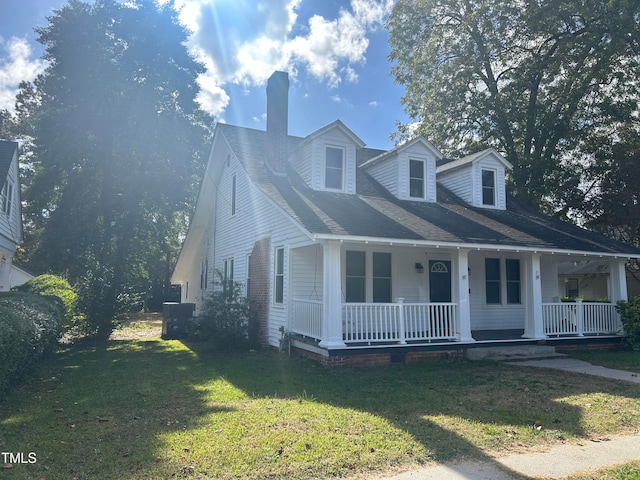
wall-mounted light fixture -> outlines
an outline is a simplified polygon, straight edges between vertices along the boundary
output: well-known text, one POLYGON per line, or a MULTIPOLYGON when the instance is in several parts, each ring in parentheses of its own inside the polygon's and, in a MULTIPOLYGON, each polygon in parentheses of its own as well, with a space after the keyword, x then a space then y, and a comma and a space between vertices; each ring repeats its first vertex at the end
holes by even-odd
POLYGON ((416 261, 415 266, 416 273, 423 273, 424 271, 424 267, 421 262, 417 262, 416 261))

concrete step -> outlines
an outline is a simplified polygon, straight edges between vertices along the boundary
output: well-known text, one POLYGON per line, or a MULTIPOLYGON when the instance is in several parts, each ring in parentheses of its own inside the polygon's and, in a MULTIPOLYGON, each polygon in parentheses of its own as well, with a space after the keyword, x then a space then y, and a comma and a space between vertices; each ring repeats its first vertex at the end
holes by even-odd
POLYGON ((567 356, 556 352, 554 347, 550 346, 536 345, 523 345, 521 346, 489 347, 468 348, 466 353, 467 357, 471 360, 512 361, 519 361, 539 359, 563 358, 567 356))

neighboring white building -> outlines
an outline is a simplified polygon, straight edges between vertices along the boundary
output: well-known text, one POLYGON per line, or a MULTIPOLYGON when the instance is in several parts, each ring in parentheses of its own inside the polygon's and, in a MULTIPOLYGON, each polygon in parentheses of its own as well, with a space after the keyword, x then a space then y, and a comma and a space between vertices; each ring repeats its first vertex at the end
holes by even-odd
POLYGON ((215 269, 244 284, 246 293, 260 304, 261 342, 277 347, 283 329, 292 335, 294 346, 328 362, 358 354, 415 355, 432 350, 458 350, 482 341, 539 341, 545 339, 620 335, 620 324, 613 302, 626 298, 625 261, 640 257, 640 250, 535 212, 507 194, 504 180, 513 166, 493 148, 455 160, 446 159, 427 139, 418 138, 387 151, 368 148, 348 127, 338 120, 305 137, 288 136, 288 74, 276 71, 267 85, 267 132, 218 123, 195 211, 171 281, 182 286, 182 301, 199 305, 212 288, 215 269), (610 303, 594 307, 559 302, 558 264, 579 259, 606 261, 610 272, 610 303))
POLYGON ((12 285, 11 280, 12 264, 17 245, 23 241, 23 232, 21 210, 18 157, 18 143, 0 140, 0 180, 2 184, 0 192, 0 291, 8 291, 12 285))

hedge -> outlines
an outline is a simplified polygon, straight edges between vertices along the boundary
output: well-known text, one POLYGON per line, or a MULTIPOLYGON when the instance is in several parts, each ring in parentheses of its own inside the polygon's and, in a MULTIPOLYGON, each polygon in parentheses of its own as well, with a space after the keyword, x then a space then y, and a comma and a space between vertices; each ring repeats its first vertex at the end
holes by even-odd
POLYGON ((71 328, 76 322, 77 311, 78 295, 74 290, 66 279, 52 274, 44 274, 33 278, 24 284, 13 288, 14 291, 33 293, 46 296, 54 296, 59 298, 64 304, 66 311, 65 311, 63 328, 67 329, 71 328))
POLYGON ((27 375, 32 372, 45 357, 55 349, 62 330, 62 325, 65 309, 58 297, 45 297, 35 294, 19 292, 2 292, 0 296, 0 399, 4 398, 11 387, 24 380, 27 375))

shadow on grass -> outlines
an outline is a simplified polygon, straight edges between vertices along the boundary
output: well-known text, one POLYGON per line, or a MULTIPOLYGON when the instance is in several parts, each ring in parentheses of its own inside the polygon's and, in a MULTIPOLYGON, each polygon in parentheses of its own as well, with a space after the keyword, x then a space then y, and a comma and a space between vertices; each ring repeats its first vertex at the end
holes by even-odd
MULTIPOLYGON (((554 374, 487 363, 431 362, 374 369, 327 369, 315 363, 268 352, 239 355, 219 355, 200 342, 161 341, 156 339, 72 345, 62 349, 41 375, 0 403, 0 450, 4 452, 36 452, 37 462, 3 470, 3 478, 95 479, 206 478, 311 478, 365 474, 394 465, 469 458, 498 466, 485 451, 506 445, 527 445, 539 439, 547 442, 586 435, 580 408, 558 399, 603 391, 617 395, 629 392, 615 382, 592 381, 558 372, 554 374), (395 445, 403 445, 404 451, 392 451, 395 445), (339 454, 343 448, 352 458, 339 454), (535 432, 536 421, 543 429, 535 432), (318 418, 326 414, 336 418, 318 418)), ((512 478, 524 478, 510 471, 512 478)))
MULTIPOLYGON (((178 343, 156 341, 141 341, 83 342, 62 348, 54 360, 29 382, 15 391, 0 406, 0 448, 1 452, 35 452, 37 461, 32 464, 16 464, 1 471, 2 478, 103 479, 145 478, 155 470, 162 470, 164 458, 158 454, 159 439, 165 434, 178 431, 186 431, 203 416, 212 415, 222 416, 234 412, 233 408, 208 405, 194 386, 194 376, 199 379, 214 372, 203 368, 197 356, 178 343)), ((154 478, 165 477, 162 473, 154 478)))
MULTIPOLYGON (((544 444, 588 436, 584 428, 581 408, 558 399, 604 391, 620 395, 617 384, 603 379, 596 381, 559 372, 525 370, 495 363, 471 363, 461 360, 445 362, 429 362, 372 369, 347 368, 331 370, 310 361, 291 359, 273 353, 265 363, 264 357, 240 357, 241 361, 225 358, 210 351, 204 343, 184 342, 203 360, 216 365, 216 371, 240 389, 255 397, 295 399, 304 398, 320 403, 384 418, 397 429, 407 433, 424 447, 419 459, 414 452, 406 452, 403 460, 418 464, 430 461, 444 462, 459 459, 473 459, 505 471, 503 466, 494 461, 486 452, 509 444, 514 449, 535 445, 537 437, 544 444)), ((513 471, 506 471, 511 478, 526 478, 513 471)), ((350 466, 346 465, 340 475, 348 473, 350 466)))

